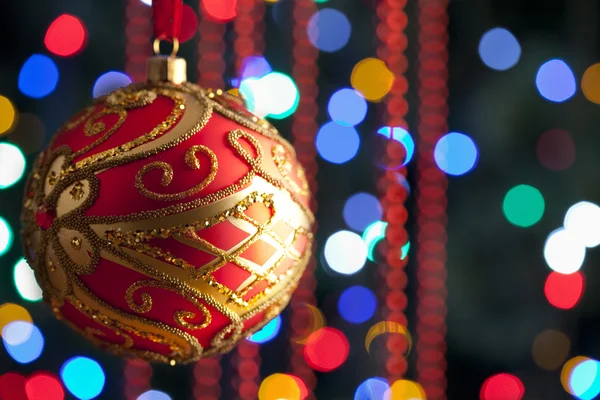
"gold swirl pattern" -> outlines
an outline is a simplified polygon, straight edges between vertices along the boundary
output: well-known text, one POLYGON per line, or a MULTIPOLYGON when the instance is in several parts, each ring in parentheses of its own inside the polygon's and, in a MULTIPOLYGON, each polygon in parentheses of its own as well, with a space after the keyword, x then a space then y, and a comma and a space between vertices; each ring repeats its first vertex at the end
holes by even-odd
POLYGON ((309 187, 304 170, 300 165, 298 165, 296 174, 302 185, 299 185, 290 175, 293 168, 291 156, 285 147, 280 144, 273 145, 272 152, 273 160, 285 181, 289 184, 296 193, 303 196, 307 196, 310 194, 309 187))
POLYGON ((104 142, 110 137, 122 126, 126 119, 127 113, 125 109, 119 109, 110 107, 112 108, 106 108, 99 113, 93 116, 86 121, 83 129, 85 136, 92 137, 98 135, 106 130, 106 124, 98 119, 110 115, 117 115, 119 120, 109 129, 105 132, 103 136, 95 141, 91 144, 74 153, 73 158, 86 153, 104 142))
POLYGON ((212 321, 212 316, 209 310, 193 296, 187 296, 183 293, 160 282, 151 280, 145 280, 139 281, 133 284, 127 289, 125 298, 127 303, 132 310, 139 313, 148 313, 152 308, 153 303, 150 295, 146 293, 141 294, 142 301, 141 305, 135 302, 134 297, 135 292, 139 289, 153 287, 167 290, 180 295, 191 303, 200 310, 204 317, 204 321, 200 324, 195 324, 185 320, 196 318, 196 313, 185 310, 176 311, 174 314, 174 321, 180 326, 187 329, 193 330, 206 328, 212 321))
POLYGON ((161 184, 164 188, 171 183, 174 174, 172 166, 165 162, 159 161, 148 164, 141 168, 136 175, 135 180, 135 186, 141 194, 148 198, 156 200, 167 201, 179 200, 193 195, 199 192, 208 186, 214 179, 218 170, 218 161, 216 156, 212 150, 205 146, 199 145, 191 147, 186 153, 185 161, 188 166, 193 169, 200 169, 200 163, 196 156, 196 152, 201 152, 207 155, 210 160, 210 173, 199 184, 189 189, 182 192, 170 194, 162 194, 147 189, 143 182, 144 176, 149 172, 155 169, 159 169, 163 171, 161 184))

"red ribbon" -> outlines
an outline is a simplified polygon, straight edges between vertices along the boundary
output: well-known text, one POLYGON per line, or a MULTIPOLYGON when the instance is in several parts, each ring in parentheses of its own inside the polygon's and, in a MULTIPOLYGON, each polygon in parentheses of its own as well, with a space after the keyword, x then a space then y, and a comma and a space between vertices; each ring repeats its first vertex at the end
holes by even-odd
POLYGON ((152 4, 154 25, 154 34, 156 38, 163 39, 170 39, 175 38, 179 39, 182 21, 182 13, 183 5, 182 0, 153 0, 152 4))

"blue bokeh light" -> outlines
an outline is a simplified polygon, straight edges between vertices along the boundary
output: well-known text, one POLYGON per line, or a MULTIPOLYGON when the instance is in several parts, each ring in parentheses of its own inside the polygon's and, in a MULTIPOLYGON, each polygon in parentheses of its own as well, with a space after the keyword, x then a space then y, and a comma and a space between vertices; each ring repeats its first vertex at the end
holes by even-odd
POLYGON ((249 56, 244 58, 240 67, 238 71, 238 77, 232 79, 232 86, 239 87, 241 82, 242 81, 249 78, 261 78, 266 75, 273 71, 269 63, 264 57, 260 56, 249 56))
POLYGON ((138 400, 172 400, 170 396, 167 394, 161 391, 155 390, 149 390, 140 395, 137 399, 138 400))
POLYGON ((256 332, 251 336, 247 339, 251 342, 261 344, 270 341, 275 338, 278 334, 280 330, 282 322, 281 316, 279 315, 273 319, 266 324, 262 329, 256 332))
POLYGON ((353 195, 346 200, 343 211, 343 216, 346 223, 351 229, 362 232, 371 224, 376 221, 381 219, 382 215, 382 209, 378 199, 372 194, 360 192, 353 195))
POLYGON ((357 154, 360 144, 360 138, 357 131, 352 127, 345 127, 332 121, 323 125, 317 134, 316 141, 316 146, 320 156, 327 161, 337 164, 341 164, 350 161, 357 154))
POLYGON ((588 359, 575 366, 571 372, 569 379, 569 386, 573 395, 582 400, 591 400, 597 397, 600 392, 600 363, 597 361, 592 359, 588 359))
POLYGON ((9 355, 17 362, 23 364, 31 363, 39 358, 44 348, 44 339, 40 330, 34 325, 29 322, 23 321, 15 321, 6 325, 2 331, 2 337, 3 343, 9 355))
POLYGON ((548 61, 541 66, 538 71, 536 77, 536 86, 540 94, 546 99, 553 102, 563 102, 570 98, 575 94, 577 87, 575 76, 570 67, 562 60, 558 59, 554 59, 548 61))
POLYGON ((82 400, 88 400, 99 396, 104 388, 105 382, 105 375, 101 366, 94 360, 84 357, 78 356, 70 359, 63 364, 60 373, 62 380, 66 388, 76 397, 82 400))
POLYGON ((406 154, 404 162, 398 166, 393 166, 397 169, 403 167, 410 162, 414 154, 415 150, 415 143, 412 137, 409 132, 405 129, 400 127, 386 127, 388 126, 380 128, 376 133, 388 139, 394 140, 400 143, 404 146, 406 154))
POLYGON ((59 72, 57 67, 53 60, 44 55, 38 54, 34 54, 25 61, 20 71, 18 79, 18 86, 21 92, 27 96, 34 98, 41 98, 47 96, 55 90, 59 79, 59 72))
POLYGON ((443 136, 438 142, 435 147, 434 154, 434 158, 438 167, 447 174, 452 175, 462 175, 473 169, 477 162, 478 158, 478 151, 476 145, 470 137, 461 133, 452 132, 443 136))
POLYGON ((390 389, 390 387, 386 380, 387 379, 375 377, 377 378, 370 378, 361 383, 358 387, 356 391, 354 396, 354 400, 383 400, 386 392, 390 389))
POLYGON ((338 303, 338 310, 342 318, 348 322, 358 324, 365 322, 373 316, 376 309, 377 301, 375 296, 371 290, 362 286, 353 286, 346 289, 340 296, 338 303))
POLYGON ((325 8, 316 12, 310 19, 307 26, 307 32, 310 42, 317 48, 325 52, 334 52, 341 49, 348 43, 351 33, 351 25, 347 17, 341 12, 337 10, 329 8, 325 8))
POLYGON ((521 48, 518 41, 511 32, 503 28, 494 28, 485 33, 480 40, 479 49, 479 54, 484 64, 493 69, 501 71, 507 70, 516 65, 520 58, 521 54, 521 48))
POLYGON ((93 97, 96 98, 108 94, 113 91, 121 87, 125 87, 132 83, 132 79, 126 74, 122 72, 114 71, 110 71, 101 75, 96 81, 93 87, 93 97))
POLYGON ((329 114, 332 120, 337 123, 344 126, 354 126, 362 122, 366 115, 368 106, 366 101, 362 95, 353 89, 348 88, 344 88, 335 92, 329 100, 328 109, 329 114))

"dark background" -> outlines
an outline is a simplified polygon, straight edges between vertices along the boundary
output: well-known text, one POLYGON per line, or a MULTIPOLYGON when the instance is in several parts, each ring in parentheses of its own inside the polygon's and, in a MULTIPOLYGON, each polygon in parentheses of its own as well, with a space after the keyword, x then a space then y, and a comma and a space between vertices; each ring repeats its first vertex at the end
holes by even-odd
MULTIPOLYGON (((542 287, 549 271, 542 254, 545 237, 561 224, 568 206, 582 200, 600 202, 598 161, 600 149, 598 106, 585 99, 579 86, 575 96, 563 104, 550 103, 541 97, 535 88, 535 74, 540 65, 551 58, 561 58, 570 65, 579 83, 585 69, 600 60, 599 36, 600 2, 593 0, 456 0, 450 1, 449 130, 463 132, 473 137, 480 151, 477 167, 467 175, 449 178, 448 201, 448 335, 448 399, 477 400, 482 382, 493 373, 508 372, 519 376, 526 386, 525 400, 556 400, 572 398, 560 386, 559 371, 547 372, 535 366, 530 349, 537 334, 551 328, 566 332, 572 343, 570 357, 578 355, 600 358, 600 319, 598 250, 589 249, 583 269, 586 277, 586 292, 578 306, 567 312, 549 306, 542 287), (532 184, 544 194, 547 208, 542 221, 527 230, 509 224, 502 213, 502 200, 507 190, 518 184, 532 184), (482 34, 495 27, 506 27, 518 38, 523 52, 519 63, 507 72, 492 71, 481 62, 477 49, 482 34), (564 171, 556 172, 543 168, 536 159, 535 144, 541 134, 556 127, 571 132, 576 148, 576 162, 564 171)), ((35 113, 44 122, 48 140, 65 119, 90 102, 92 86, 99 75, 109 70, 124 70, 124 1, 90 0, 4 0, 0 6, 0 93, 12 100, 20 112, 35 113), (16 79, 23 62, 33 53, 48 54, 42 41, 48 25, 61 13, 73 13, 85 22, 90 37, 85 51, 73 58, 52 57, 62 74, 56 92, 38 101, 19 93, 16 79)), ((335 302, 344 288, 357 283, 377 289, 377 263, 369 263, 358 275, 337 278, 318 268, 317 300, 329 323, 345 332, 351 343, 350 358, 340 369, 319 376, 316 394, 319 400, 350 399, 361 382, 385 369, 363 351, 363 340, 370 323, 352 326, 338 318, 335 302)), ((363 140, 358 156, 347 164, 335 165, 319 160, 319 224, 317 258, 321 260, 322 244, 331 233, 346 228, 341 211, 346 198, 357 191, 376 192, 372 150, 366 139, 378 129, 376 107, 370 106, 368 117, 358 128, 363 140)), ((82 353, 100 361, 107 374, 107 385, 101 399, 120 399, 123 392, 123 361, 97 350, 52 317, 46 304, 25 304, 45 336, 46 347, 41 358, 30 365, 18 365, 0 348, 0 374, 13 370, 27 375, 38 370, 58 371, 65 359, 82 353)), ((349 44, 340 51, 319 56, 320 122, 327 122, 326 104, 332 92, 348 84, 352 67, 363 58, 376 55, 374 0, 331 0, 319 7, 333 7, 346 13, 354 28, 349 44)), ((280 0, 276 6, 266 6, 266 57, 275 70, 291 73, 291 0, 280 0), (276 25, 271 8, 275 7, 283 22, 276 25)), ((153 386, 170 394, 175 399, 191 398, 192 367, 155 366, 153 386)), ((409 0, 409 129, 415 128, 416 92, 416 0, 409 0)), ((23 304, 14 287, 11 267, 22 256, 18 237, 9 252, 0 258, 0 301, 23 304)), ((288 336, 284 331, 275 340, 263 346, 261 376, 286 371, 288 336)), ((0 193, 0 215, 17 228, 24 180, 0 193)), ((196 38, 182 46, 181 54, 188 59, 189 80, 195 81, 196 38)), ((226 79, 233 77, 232 30, 229 23, 226 79)), ((414 325, 414 279, 410 279, 408 315, 414 325)), ((225 400, 230 394, 225 357, 223 385, 225 400)), ((274 121, 286 138, 290 120, 274 121)), ((408 376, 414 378, 414 355, 410 355, 408 376)), ((409 278, 415 277, 412 261, 408 268, 409 278)), ((413 166, 408 169, 414 187, 413 166)), ((196 9, 196 1, 185 1, 196 9)), ((414 232, 411 219, 408 232, 414 232)), ((284 312, 284 327, 289 318, 284 312)))

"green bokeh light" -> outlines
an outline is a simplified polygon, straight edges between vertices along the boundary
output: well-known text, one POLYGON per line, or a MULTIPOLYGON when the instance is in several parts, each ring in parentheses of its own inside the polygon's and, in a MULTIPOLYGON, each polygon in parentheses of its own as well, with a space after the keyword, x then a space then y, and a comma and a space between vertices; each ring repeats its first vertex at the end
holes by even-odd
POLYGON ((520 227, 530 227, 539 221, 543 216, 545 209, 545 201, 540 191, 534 187, 523 184, 514 187, 507 192, 504 199, 502 207, 505 216, 510 223, 520 227))

